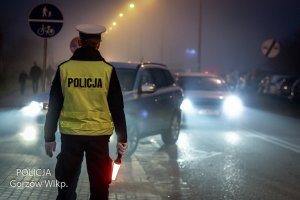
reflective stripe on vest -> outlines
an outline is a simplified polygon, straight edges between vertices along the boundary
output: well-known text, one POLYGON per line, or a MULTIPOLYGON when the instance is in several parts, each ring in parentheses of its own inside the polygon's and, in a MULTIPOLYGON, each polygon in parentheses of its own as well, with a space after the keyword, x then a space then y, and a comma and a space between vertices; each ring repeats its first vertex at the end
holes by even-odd
POLYGON ((107 100, 107 97, 112 69, 112 67, 104 62, 100 61, 79 61, 71 60, 60 66, 60 71, 61 85, 64 98, 63 106, 60 114, 59 125, 60 131, 65 134, 80 135, 111 135, 113 131, 114 127, 107 100))

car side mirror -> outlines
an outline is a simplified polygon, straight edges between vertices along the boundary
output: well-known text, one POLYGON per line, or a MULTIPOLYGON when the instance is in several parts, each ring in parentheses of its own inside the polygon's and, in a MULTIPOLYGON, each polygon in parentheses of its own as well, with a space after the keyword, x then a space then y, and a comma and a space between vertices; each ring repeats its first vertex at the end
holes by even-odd
POLYGON ((142 85, 141 88, 141 92, 144 93, 151 93, 155 92, 156 88, 155 84, 150 83, 146 83, 142 85))
POLYGON ((43 102, 43 110, 48 110, 48 103, 47 102, 43 102))

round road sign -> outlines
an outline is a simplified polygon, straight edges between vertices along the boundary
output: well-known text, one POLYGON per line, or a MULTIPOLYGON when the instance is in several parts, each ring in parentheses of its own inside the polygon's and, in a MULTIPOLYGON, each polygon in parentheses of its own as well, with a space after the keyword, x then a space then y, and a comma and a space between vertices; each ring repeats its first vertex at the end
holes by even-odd
POLYGON ((261 50, 263 54, 264 55, 268 58, 273 58, 277 56, 279 54, 280 50, 280 46, 279 42, 274 39, 269 39, 267 40, 262 43, 261 50))
POLYGON ((40 4, 31 11, 28 21, 31 28, 34 33, 39 36, 45 38, 53 37, 54 36, 61 30, 63 23, 63 17, 61 13, 58 8, 51 4, 40 4))

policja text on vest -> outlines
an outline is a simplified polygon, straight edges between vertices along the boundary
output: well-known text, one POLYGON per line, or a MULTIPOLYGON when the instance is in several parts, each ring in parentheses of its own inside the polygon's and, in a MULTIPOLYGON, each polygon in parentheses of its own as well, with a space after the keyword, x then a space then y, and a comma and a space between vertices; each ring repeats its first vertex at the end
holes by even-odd
POLYGON ((87 88, 102 88, 102 82, 101 78, 68 78, 68 87, 72 87, 87 88))

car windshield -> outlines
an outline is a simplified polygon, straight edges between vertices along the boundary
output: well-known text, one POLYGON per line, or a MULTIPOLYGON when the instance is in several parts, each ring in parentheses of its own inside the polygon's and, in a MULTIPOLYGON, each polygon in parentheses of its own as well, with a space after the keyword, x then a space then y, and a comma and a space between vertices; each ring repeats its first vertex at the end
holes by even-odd
POLYGON ((201 77, 197 76, 193 77, 189 76, 190 77, 183 77, 183 76, 178 78, 178 84, 185 90, 195 90, 214 91, 226 91, 228 90, 223 80, 215 77, 201 77))
POLYGON ((133 90, 134 84, 136 78, 137 70, 135 69, 116 69, 116 71, 121 87, 122 91, 129 91, 133 90))

